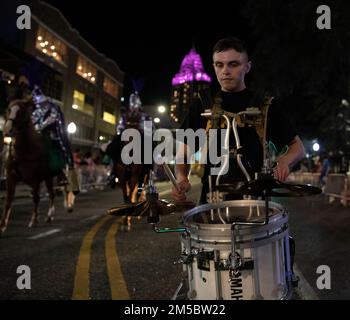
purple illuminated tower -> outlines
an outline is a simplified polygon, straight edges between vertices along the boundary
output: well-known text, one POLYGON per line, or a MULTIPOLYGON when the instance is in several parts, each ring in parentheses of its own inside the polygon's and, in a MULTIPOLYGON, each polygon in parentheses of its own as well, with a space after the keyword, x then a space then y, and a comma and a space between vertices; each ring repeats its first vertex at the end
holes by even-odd
POLYGON ((184 58, 181 64, 180 71, 172 78, 172 104, 170 110, 170 115, 175 122, 181 123, 184 117, 187 113, 190 105, 194 97, 198 96, 198 92, 201 90, 208 90, 210 87, 211 79, 209 75, 205 72, 201 57, 193 47, 188 54, 184 58))

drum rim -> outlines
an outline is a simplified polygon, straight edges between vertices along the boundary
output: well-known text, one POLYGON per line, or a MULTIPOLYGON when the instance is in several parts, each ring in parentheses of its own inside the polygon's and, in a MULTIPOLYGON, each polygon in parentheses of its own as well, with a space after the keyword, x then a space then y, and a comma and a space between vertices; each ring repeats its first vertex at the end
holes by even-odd
MULTIPOLYGON (((184 224, 201 225, 209 225, 213 227, 218 226, 222 226, 226 224, 210 224, 195 222, 188 222, 188 219, 192 218, 197 214, 210 210, 215 209, 219 209, 229 207, 243 207, 249 205, 253 205, 260 204, 265 208, 265 200, 231 200, 229 201, 225 201, 217 203, 202 204, 185 212, 182 218, 184 223, 184 224)), ((285 207, 279 203, 274 202, 269 200, 269 208, 278 209, 279 213, 269 218, 272 218, 278 216, 278 214, 286 214, 287 212, 285 207)))

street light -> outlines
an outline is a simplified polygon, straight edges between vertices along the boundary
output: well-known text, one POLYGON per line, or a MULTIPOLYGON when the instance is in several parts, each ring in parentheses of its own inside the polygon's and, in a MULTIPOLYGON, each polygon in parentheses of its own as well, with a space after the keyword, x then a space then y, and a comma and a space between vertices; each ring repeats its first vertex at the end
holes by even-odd
POLYGON ((75 123, 74 122, 70 122, 67 127, 67 130, 69 134, 74 134, 76 132, 77 128, 75 123))
POLYGON ((313 151, 317 152, 318 150, 319 152, 320 146, 316 141, 312 146, 313 151))
POLYGON ((166 110, 165 106, 162 105, 158 107, 158 112, 160 113, 164 113, 166 110))
POLYGON ((160 119, 157 117, 155 118, 154 119, 154 123, 160 123, 160 119))
POLYGON ((349 102, 345 99, 343 99, 342 98, 341 103, 343 106, 348 107, 349 106, 349 102))
POLYGON ((67 127, 67 128, 70 144, 72 144, 72 135, 75 134, 75 133, 77 129, 77 127, 75 123, 74 122, 70 122, 67 127))

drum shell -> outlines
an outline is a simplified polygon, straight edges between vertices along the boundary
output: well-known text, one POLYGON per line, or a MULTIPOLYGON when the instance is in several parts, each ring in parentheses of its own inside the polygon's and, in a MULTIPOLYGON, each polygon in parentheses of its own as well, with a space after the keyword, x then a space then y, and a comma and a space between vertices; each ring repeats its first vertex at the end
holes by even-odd
MULTIPOLYGON (((286 211, 280 204, 269 202, 270 212, 269 224, 257 226, 240 225, 235 232, 235 247, 236 251, 244 261, 252 261, 254 267, 249 270, 241 270, 238 278, 230 281, 228 268, 218 270, 218 264, 224 264, 229 265, 229 260, 232 250, 232 219, 228 219, 230 223, 223 224, 213 223, 200 223, 192 221, 192 217, 214 208, 226 212, 228 207, 229 217, 234 215, 235 209, 248 210, 251 206, 260 208, 264 208, 266 202, 253 200, 238 200, 200 206, 189 211, 184 216, 184 220, 188 233, 181 235, 182 246, 188 254, 193 254, 192 262, 187 265, 189 288, 188 295, 190 299, 276 299, 281 299, 286 295, 287 287, 286 276, 289 270, 288 261, 285 257, 285 252, 289 250, 288 216, 286 211), (212 254, 213 258, 204 262, 205 268, 203 268, 203 260, 199 257, 212 254)), ((253 218, 261 223, 265 216, 265 212, 262 216, 253 218)))

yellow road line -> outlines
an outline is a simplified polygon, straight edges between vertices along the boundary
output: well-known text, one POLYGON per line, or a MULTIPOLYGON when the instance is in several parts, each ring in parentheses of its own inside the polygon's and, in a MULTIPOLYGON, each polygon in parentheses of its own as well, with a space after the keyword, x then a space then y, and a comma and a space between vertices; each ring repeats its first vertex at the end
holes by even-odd
POLYGON ((90 230, 85 236, 82 243, 77 264, 76 269, 72 299, 75 300, 87 300, 90 298, 89 291, 89 274, 91 253, 91 249, 94 237, 102 225, 112 217, 108 215, 99 220, 90 230))
POLYGON ((120 218, 118 218, 110 227, 106 236, 105 243, 105 248, 106 262, 109 281, 111 293, 112 300, 125 300, 130 299, 126 284, 124 279, 122 273, 119 261, 116 250, 116 236, 120 223, 120 218))

